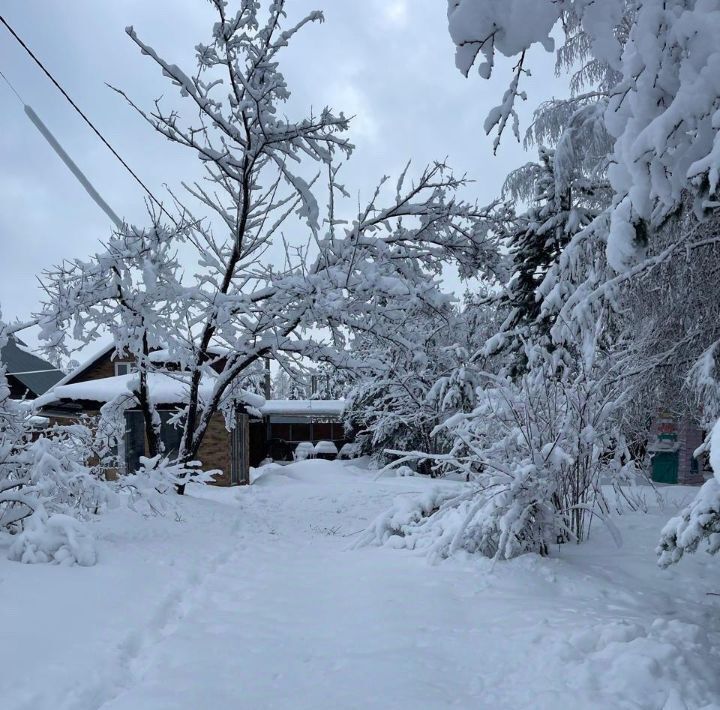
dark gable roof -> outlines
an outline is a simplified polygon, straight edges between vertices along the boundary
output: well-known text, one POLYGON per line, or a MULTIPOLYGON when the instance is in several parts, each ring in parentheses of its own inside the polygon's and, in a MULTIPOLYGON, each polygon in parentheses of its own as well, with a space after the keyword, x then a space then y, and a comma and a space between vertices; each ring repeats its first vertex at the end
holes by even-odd
POLYGON ((64 377, 64 373, 53 365, 30 352, 26 345, 19 338, 11 336, 0 353, 0 358, 6 367, 6 375, 14 378, 26 388, 32 395, 39 396, 51 388, 64 377))

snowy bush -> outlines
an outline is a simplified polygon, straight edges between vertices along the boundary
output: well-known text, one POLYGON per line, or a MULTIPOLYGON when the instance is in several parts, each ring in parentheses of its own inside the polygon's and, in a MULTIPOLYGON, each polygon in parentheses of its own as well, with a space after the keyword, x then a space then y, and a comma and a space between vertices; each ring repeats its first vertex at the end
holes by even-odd
MULTIPOLYGON (((19 440, 15 440, 11 455, 4 457, 0 465, 0 528, 15 534, 9 553, 10 559, 26 562, 51 562, 88 565, 95 563, 95 553, 91 535, 82 523, 114 503, 115 497, 110 487, 82 463, 82 450, 73 444, 73 439, 63 427, 59 427, 33 441, 23 434, 19 440)), ((69 427, 72 433, 77 434, 78 427, 69 427)))
POLYGON ((443 504, 449 500, 455 501, 455 493, 437 487, 433 487, 420 496, 412 497, 405 496, 397 498, 391 508, 379 515, 363 533, 355 544, 356 548, 367 545, 387 545, 392 547, 414 549, 439 548, 440 555, 449 545, 447 539, 442 539, 447 528, 440 524, 435 524, 444 516, 438 515, 443 509, 443 504), (439 516, 433 518, 430 523, 430 516, 439 516))
MULTIPOLYGON (((551 543, 584 540, 593 514, 612 525, 605 516, 611 509, 600 484, 603 477, 616 484, 631 481, 634 469, 614 422, 618 393, 594 373, 592 378, 582 371, 556 371, 552 354, 528 350, 529 371, 516 381, 487 374, 488 385, 478 391, 478 405, 470 414, 458 413, 442 425, 454 439, 452 451, 431 458, 469 482, 470 488, 434 507, 421 502, 408 517, 397 511, 376 522, 375 540, 390 537, 403 537, 395 545, 427 548, 432 554, 444 556, 461 549, 499 559, 508 559, 527 552, 547 554, 551 543)), ((428 457, 428 453, 412 452, 399 461, 428 457)))
POLYGON ((183 464, 161 456, 140 457, 140 466, 136 471, 122 475, 111 485, 117 491, 128 496, 127 502, 130 508, 143 514, 162 515, 172 507, 172 502, 166 495, 176 490, 178 486, 184 486, 191 481, 195 483, 211 483, 214 476, 220 471, 202 471, 200 462, 195 461, 183 464))
MULTIPOLYGON (((54 427, 38 435, 32 427, 31 412, 23 403, 11 400, 4 367, 0 361, 0 531, 14 535, 9 554, 10 558, 24 562, 46 562, 94 564, 95 556, 92 538, 81 521, 91 517, 112 502, 112 492, 84 463, 87 443, 92 438, 85 426, 54 427)), ((0 322, 0 344, 4 341, 6 329, 0 322)))
POLYGON ((56 427, 45 436, 40 437, 27 446, 28 465, 30 469, 29 479, 24 488, 25 491, 32 492, 45 502, 44 507, 50 512, 61 512, 69 514, 79 519, 85 519, 100 512, 113 503, 113 493, 104 480, 91 468, 85 464, 87 458, 85 449, 78 443, 78 429, 83 436, 90 437, 89 432, 79 425, 69 427, 56 427))
POLYGON ((85 525, 75 518, 61 513, 50 514, 42 507, 38 507, 32 515, 25 519, 22 531, 14 537, 8 553, 9 559, 25 563, 51 563, 67 565, 77 564, 84 566, 93 566, 97 559, 94 539, 85 525))

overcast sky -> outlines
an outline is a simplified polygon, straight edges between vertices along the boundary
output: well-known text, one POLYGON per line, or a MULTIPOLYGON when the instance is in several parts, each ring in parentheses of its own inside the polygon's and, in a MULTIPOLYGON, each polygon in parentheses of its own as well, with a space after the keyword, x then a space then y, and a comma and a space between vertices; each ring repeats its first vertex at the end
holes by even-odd
MULTIPOLYGON (((483 204, 496 197, 506 172, 532 158, 508 134, 496 158, 492 154, 492 141, 481 132, 486 113, 501 100, 510 72, 509 64, 498 64, 493 81, 484 81, 474 74, 467 80, 455 69, 453 47, 447 32, 445 0, 287 0, 291 20, 317 8, 325 11, 326 23, 307 27, 282 56, 281 67, 294 94, 288 116, 299 116, 302 109, 326 105, 356 116, 350 133, 357 150, 344 170, 346 187, 366 197, 381 175, 396 175, 410 157, 418 168, 434 158, 447 158, 456 171, 474 177, 473 193, 483 204)), ((3 3, 2 14, 51 71, 111 143, 156 194, 197 173, 195 157, 157 136, 104 82, 119 86, 145 107, 162 94, 180 108, 184 105, 150 59, 142 56, 123 30, 132 23, 141 37, 167 59, 193 73, 195 43, 208 40, 213 14, 206 0, 70 0, 63 2, 20 0, 3 3)), ((42 298, 36 276, 61 259, 88 256, 110 232, 110 223, 24 115, 21 104, 0 79, 0 303, 4 319, 27 318, 42 298)), ((0 26, 0 69, 39 115, 114 210, 128 221, 144 221, 143 192, 12 38, 0 26)), ((523 120, 526 127, 532 107, 541 99, 564 93, 562 83, 554 77, 552 56, 539 50, 533 58, 533 77, 525 83, 530 96, 523 120)))

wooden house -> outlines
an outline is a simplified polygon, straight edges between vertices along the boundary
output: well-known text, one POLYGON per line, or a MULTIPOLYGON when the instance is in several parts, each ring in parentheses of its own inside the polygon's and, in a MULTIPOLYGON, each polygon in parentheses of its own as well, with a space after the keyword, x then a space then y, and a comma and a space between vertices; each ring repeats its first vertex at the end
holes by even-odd
MULTIPOLYGON (((259 465, 264 459, 291 460, 294 447, 300 441, 333 440, 344 444, 344 434, 340 421, 343 403, 312 400, 307 402, 267 400, 253 393, 245 393, 245 405, 238 408, 235 414, 235 427, 227 428, 224 413, 215 413, 198 452, 198 458, 205 470, 217 470, 222 472, 214 478, 216 485, 229 486, 250 483, 249 467, 259 465)), ((130 358, 116 358, 114 346, 108 345, 57 383, 52 389, 36 401, 36 410, 39 415, 60 420, 76 420, 83 416, 97 418, 104 404, 126 394, 133 401, 125 410, 125 435, 117 451, 118 468, 122 471, 136 470, 140 457, 146 454, 143 417, 131 393, 134 364, 130 358)), ((173 425, 172 417, 183 404, 187 390, 187 378, 169 363, 164 372, 154 372, 147 375, 150 396, 161 418, 160 436, 167 452, 178 451, 181 430, 173 425)), ((209 394, 213 383, 208 380, 201 383, 201 397, 205 388, 209 394)), ((158 351, 153 359, 162 364, 162 351, 158 351)))

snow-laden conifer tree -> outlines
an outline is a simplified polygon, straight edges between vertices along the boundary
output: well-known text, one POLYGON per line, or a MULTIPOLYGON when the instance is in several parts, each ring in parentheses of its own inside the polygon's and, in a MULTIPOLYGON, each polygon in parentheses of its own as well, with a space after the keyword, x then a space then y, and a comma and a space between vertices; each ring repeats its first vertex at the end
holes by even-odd
MULTIPOLYGON (((348 332, 371 328, 376 335, 391 334, 410 309, 440 307, 444 302, 436 281, 445 262, 454 259, 463 275, 472 273, 493 250, 486 237, 488 212, 460 200, 454 193, 465 183, 441 163, 433 163, 414 177, 409 165, 392 188, 385 177, 360 209, 339 206, 347 194, 339 180, 340 163, 353 149, 346 135, 350 120, 328 108, 295 119, 285 118, 285 104, 291 93, 278 66, 283 50, 299 30, 324 18, 316 11, 294 24, 288 22, 284 0, 267 4, 241 1, 234 10, 225 0, 212 0, 216 18, 209 43, 196 45, 197 70, 190 74, 162 57, 130 27, 127 31, 132 41, 157 65, 179 93, 186 111, 158 102, 148 111, 134 105, 159 135, 196 153, 206 174, 203 182, 184 182, 185 196, 174 192, 173 222, 148 229, 125 227, 115 236, 124 265, 105 273, 99 263, 117 258, 111 247, 90 261, 77 261, 49 274, 46 283, 49 299, 42 320, 46 338, 60 348, 69 324, 75 337, 86 342, 109 328, 119 350, 129 347, 143 364, 136 391, 142 401, 142 370, 151 376, 155 366, 145 351, 162 346, 165 359, 178 369, 169 375, 183 380, 186 403, 180 419, 183 430, 178 462, 194 461, 213 414, 223 408, 228 414, 228 426, 233 426, 232 412, 250 373, 263 358, 334 360, 345 346, 348 332), (181 272, 175 267, 175 252, 193 252, 191 269, 181 272), (136 297, 132 308, 122 306, 124 284, 136 297), (321 210, 317 195, 325 193, 328 207, 321 210), (296 237, 285 242, 282 229, 289 229, 296 237), (348 223, 339 219, 340 212, 354 214, 348 223), (283 244, 281 260, 272 248, 283 244)), ((148 435, 156 428, 151 406, 143 407, 148 435)))
POLYGON ((589 225, 597 214, 598 192, 602 190, 593 177, 583 175, 578 166, 564 172, 563 178, 556 169, 556 151, 540 146, 538 163, 529 163, 511 173, 506 180, 504 188, 507 197, 514 201, 531 200, 531 205, 528 211, 518 217, 506 241, 512 260, 509 270, 512 275, 496 302, 510 313, 497 334, 488 345, 491 350, 506 350, 509 369, 514 371, 525 366, 521 356, 524 342, 543 340, 549 346, 550 330, 553 324, 552 314, 542 308, 542 298, 539 289, 552 267, 557 265, 561 254, 574 235, 589 225), (521 358, 510 367, 510 358, 521 358))

